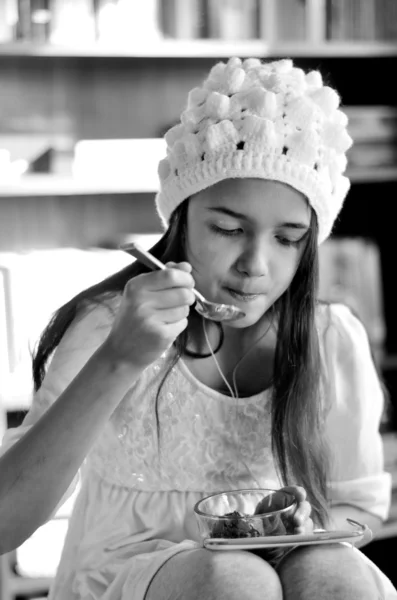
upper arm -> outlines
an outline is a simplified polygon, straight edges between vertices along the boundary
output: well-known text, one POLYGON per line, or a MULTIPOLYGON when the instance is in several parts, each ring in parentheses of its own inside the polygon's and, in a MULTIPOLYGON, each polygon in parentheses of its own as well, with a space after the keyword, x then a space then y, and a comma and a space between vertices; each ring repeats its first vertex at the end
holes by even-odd
POLYGON ((110 330, 111 324, 111 309, 105 305, 88 309, 76 318, 65 333, 52 358, 40 389, 33 395, 31 405, 28 412, 20 426, 6 431, 0 449, 0 453, 4 453, 6 449, 22 437, 29 428, 36 423, 47 410, 69 385, 94 353, 105 340, 110 330))
MULTIPOLYGON (((105 340, 111 328, 111 315, 110 308, 106 306, 100 306, 83 313, 72 323, 59 344, 53 356, 42 385, 33 397, 31 406, 21 425, 7 430, 3 438, 0 448, 0 455, 5 453, 8 449, 25 435, 29 430, 44 414, 70 384, 94 353, 105 340)), ((66 492, 62 497, 49 518, 51 518, 64 503, 76 491, 79 480, 79 473, 78 471, 66 492)))

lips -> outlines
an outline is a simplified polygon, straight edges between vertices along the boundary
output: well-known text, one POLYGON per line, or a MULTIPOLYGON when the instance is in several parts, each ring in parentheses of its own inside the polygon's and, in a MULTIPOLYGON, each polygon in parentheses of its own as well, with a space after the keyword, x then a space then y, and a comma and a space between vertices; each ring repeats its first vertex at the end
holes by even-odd
POLYGON ((228 287, 230 286, 224 286, 224 287, 227 291, 231 291, 238 294, 246 296, 255 296, 264 295, 264 291, 254 291, 242 290, 238 288, 228 287))
POLYGON ((238 290, 231 288, 225 286, 224 288, 227 293, 235 299, 239 301, 247 302, 252 301, 258 298, 264 294, 262 293, 249 293, 238 290))

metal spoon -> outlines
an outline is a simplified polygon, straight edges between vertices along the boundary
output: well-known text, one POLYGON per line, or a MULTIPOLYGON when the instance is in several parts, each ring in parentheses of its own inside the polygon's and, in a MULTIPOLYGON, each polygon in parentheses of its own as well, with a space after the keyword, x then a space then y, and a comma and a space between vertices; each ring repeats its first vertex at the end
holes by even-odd
MULTIPOLYGON (((236 306, 211 302, 205 299, 197 290, 193 288, 193 292, 196 298, 195 309, 199 314, 208 319, 216 321, 226 321, 239 319, 245 316, 245 313, 236 306)), ((157 268, 163 270, 167 268, 161 261, 135 243, 131 243, 120 246, 121 249, 132 255, 138 260, 153 270, 157 268)))

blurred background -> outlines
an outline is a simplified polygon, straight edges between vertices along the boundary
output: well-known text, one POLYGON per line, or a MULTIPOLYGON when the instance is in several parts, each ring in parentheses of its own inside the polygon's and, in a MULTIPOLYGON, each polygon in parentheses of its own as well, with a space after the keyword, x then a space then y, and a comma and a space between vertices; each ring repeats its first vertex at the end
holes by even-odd
MULTIPOLYGON (((397 293, 394 286, 397 230, 393 217, 397 186, 397 102, 395 80, 397 61, 397 0, 0 0, 0 434, 21 422, 31 398, 30 356, 39 335, 53 311, 77 292, 127 264, 132 259, 117 249, 120 243, 137 238, 147 249, 160 237, 161 227, 152 202, 158 186, 157 163, 166 150, 161 135, 177 121, 189 90, 201 82, 214 62, 230 57, 293 58, 298 66, 321 70, 326 81, 339 90, 355 144, 348 154, 352 187, 331 239, 320 247, 320 297, 348 303, 366 325, 377 367, 389 393, 382 424, 386 464, 397 487, 397 293)), ((45 597, 59 557, 72 500, 53 521, 43 527, 12 556, 1 557, 0 599, 45 597)), ((379 537, 363 550, 393 579, 391 558, 397 547, 397 490, 389 519, 379 537)))

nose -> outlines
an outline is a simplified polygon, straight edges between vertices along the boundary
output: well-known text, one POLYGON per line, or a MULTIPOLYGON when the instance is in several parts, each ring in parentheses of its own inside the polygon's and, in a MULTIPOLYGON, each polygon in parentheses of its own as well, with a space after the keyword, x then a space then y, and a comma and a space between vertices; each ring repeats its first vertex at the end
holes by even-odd
POLYGON ((243 250, 236 263, 236 268, 240 275, 243 275, 249 277, 262 277, 267 275, 269 270, 269 249, 266 248, 264 244, 250 242, 243 250))

